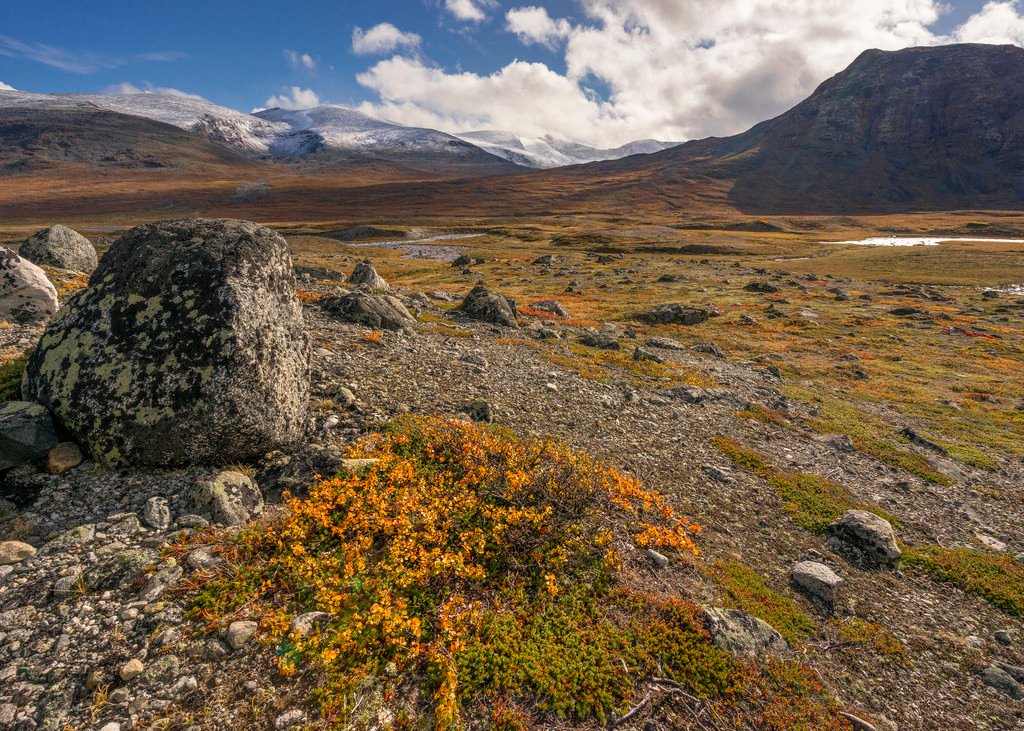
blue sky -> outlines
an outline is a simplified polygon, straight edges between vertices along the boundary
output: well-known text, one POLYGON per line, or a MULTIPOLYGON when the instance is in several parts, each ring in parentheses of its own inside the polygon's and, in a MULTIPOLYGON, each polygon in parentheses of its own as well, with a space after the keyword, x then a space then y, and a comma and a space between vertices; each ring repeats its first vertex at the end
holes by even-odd
POLYGON ((397 121, 441 127, 500 127, 530 136, 550 132, 604 145, 646 136, 680 138, 734 132, 790 106, 868 47, 892 48, 963 40, 1020 43, 1024 36, 1023 10, 1017 1, 940 0, 794 0, 782 4, 768 0, 455 0, 295 0, 285 3, 262 0, 92 0, 0 0, 0 82, 19 90, 35 92, 97 92, 114 88, 176 89, 244 112, 273 102, 304 107, 316 102, 348 104, 397 121), (368 51, 354 52, 353 32, 368 33, 382 23, 390 24, 368 51))

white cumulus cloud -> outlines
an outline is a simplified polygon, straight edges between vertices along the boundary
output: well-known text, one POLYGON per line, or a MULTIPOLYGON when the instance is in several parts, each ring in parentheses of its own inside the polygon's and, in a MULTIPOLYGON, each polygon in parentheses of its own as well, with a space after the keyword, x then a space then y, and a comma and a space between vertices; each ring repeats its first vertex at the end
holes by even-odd
POLYGON ((285 49, 284 55, 288 63, 293 69, 311 71, 315 70, 317 63, 315 59, 310 55, 306 53, 301 53, 295 50, 285 49))
POLYGON ((402 31, 390 23, 381 23, 367 30, 358 27, 354 28, 352 36, 352 51, 359 55, 380 55, 390 53, 399 48, 413 49, 419 46, 421 42, 421 37, 414 33, 402 31))
MULTIPOLYGON (((747 0, 577 0, 581 12, 575 21, 553 17, 538 5, 514 8, 506 13, 506 28, 526 43, 542 43, 553 49, 564 43, 564 73, 541 63, 514 61, 485 75, 439 68, 420 57, 399 56, 376 63, 356 78, 378 98, 361 106, 363 112, 409 124, 425 125, 452 131, 473 128, 505 129, 525 136, 548 133, 602 146, 614 146, 639 138, 679 140, 736 133, 780 113, 807 97, 823 81, 849 65, 864 49, 888 50, 961 41, 1024 42, 1024 20, 1017 0, 992 0, 947 37, 930 30, 947 9, 943 0, 747 0)), ((469 21, 483 14, 479 1, 448 0, 445 6, 459 5, 469 21)))
POLYGON ((271 108, 278 107, 284 109, 310 109, 320 105, 320 97, 311 89, 304 89, 297 86, 292 86, 288 88, 288 93, 277 96, 270 96, 265 103, 265 108, 271 108))
POLYGON ((176 96, 193 99, 202 100, 202 96, 170 87, 164 87, 154 86, 147 82, 142 88, 129 82, 122 82, 102 88, 103 93, 114 94, 124 94, 128 95, 137 94, 153 94, 169 96, 176 96))
POLYGON ((498 4, 493 0, 445 0, 445 9, 449 12, 457 19, 461 21, 478 23, 488 19, 487 11, 497 8, 498 4))
POLYGON ((523 43, 532 43, 541 44, 554 49, 560 40, 570 35, 572 28, 570 23, 566 19, 553 20, 544 7, 530 6, 511 10, 506 13, 507 29, 518 36, 523 43))
POLYGON ((1024 18, 1021 14, 1020 3, 1016 0, 1001 2, 989 2, 984 5, 981 11, 967 20, 954 34, 954 39, 961 42, 1024 45, 1024 18))

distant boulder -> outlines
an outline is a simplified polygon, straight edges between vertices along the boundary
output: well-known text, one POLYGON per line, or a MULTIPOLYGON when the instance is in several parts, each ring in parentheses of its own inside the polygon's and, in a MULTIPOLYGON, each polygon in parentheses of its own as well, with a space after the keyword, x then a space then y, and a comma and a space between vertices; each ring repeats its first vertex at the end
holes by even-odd
POLYGON ((25 397, 43 403, 96 461, 110 465, 145 465, 222 464, 246 459, 297 441, 305 433, 310 385, 310 348, 285 240, 270 230, 245 221, 190 219, 144 224, 124 234, 102 259, 87 288, 72 298, 46 331, 28 363, 23 389, 25 397))
POLYGON ((548 313, 563 318, 571 317, 569 311, 557 300, 550 299, 535 302, 530 304, 530 308, 548 313))
POLYGON ((328 313, 339 320, 372 328, 400 331, 408 330, 414 321, 413 317, 399 299, 390 295, 381 295, 357 290, 342 296, 329 298, 321 301, 322 308, 328 313))
POLYGON ((518 327, 517 317, 518 313, 515 302, 511 299, 489 290, 483 284, 478 284, 465 298, 460 308, 464 315, 472 319, 510 327, 518 327))
POLYGON ((769 293, 775 293, 779 291, 779 287, 769 282, 760 280, 756 280, 747 284, 743 289, 748 292, 769 293))
POLYGON ((98 265, 97 253, 92 243, 86 237, 67 227, 59 224, 38 232, 26 240, 19 249, 20 256, 36 264, 86 273, 92 273, 98 265))
POLYGON ((362 285, 375 290, 389 290, 389 285, 377 272, 368 259, 365 259, 356 265, 349 279, 349 283, 353 285, 362 285))
POLYGON ((39 267, 4 247, 0 247, 0 320, 5 320, 20 324, 42 323, 49 319, 59 308, 56 289, 39 267))
POLYGON ((852 509, 846 511, 840 519, 830 525, 828 529, 832 536, 830 544, 841 550, 848 550, 858 555, 867 563, 877 566, 888 566, 896 564, 902 556, 902 551, 898 544, 897 538, 891 523, 878 515, 864 510, 852 509))
POLYGON ((658 305, 650 310, 636 315, 636 319, 651 324, 664 324, 697 325, 707 320, 714 314, 710 309, 685 306, 677 303, 658 305))

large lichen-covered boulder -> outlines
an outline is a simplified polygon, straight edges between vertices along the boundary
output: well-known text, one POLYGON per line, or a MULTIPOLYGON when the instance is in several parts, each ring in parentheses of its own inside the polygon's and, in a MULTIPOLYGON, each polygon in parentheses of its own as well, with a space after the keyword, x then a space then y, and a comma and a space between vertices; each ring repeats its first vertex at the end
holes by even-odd
POLYGON ((356 265, 349 279, 350 284, 355 285, 362 285, 374 290, 389 290, 390 288, 387 282, 381 277, 368 259, 364 259, 356 265))
POLYGON ((321 302, 322 308, 336 319, 376 329, 384 329, 398 331, 408 331, 415 320, 400 300, 392 295, 380 295, 366 291, 356 290, 345 295, 326 299, 321 302))
POLYGON ((58 224, 38 232, 26 240, 19 249, 20 256, 39 265, 46 265, 62 269, 88 273, 93 272, 97 266, 97 252, 89 239, 68 227, 58 224))
POLYGON ((191 219, 146 224, 124 234, 103 257, 87 288, 71 299, 45 332, 28 365, 23 387, 25 397, 44 404, 96 461, 110 465, 150 465, 221 464, 242 460, 297 441, 306 429, 310 376, 310 344, 304 328, 286 241, 271 230, 244 221, 191 219))
POLYGON ((14 322, 18 324, 37 324, 47 321, 59 308, 56 289, 39 267, 4 247, 0 247, 0 319, 14 322))

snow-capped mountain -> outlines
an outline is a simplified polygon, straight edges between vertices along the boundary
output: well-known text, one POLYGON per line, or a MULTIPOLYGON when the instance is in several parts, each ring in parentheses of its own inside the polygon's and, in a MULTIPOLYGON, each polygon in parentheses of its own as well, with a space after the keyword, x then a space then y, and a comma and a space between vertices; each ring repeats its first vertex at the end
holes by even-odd
POLYGON ((291 131, 286 125, 265 120, 202 100, 176 95, 152 94, 36 94, 24 92, 0 92, 0 108, 28 108, 51 109, 92 107, 147 118, 200 134, 211 140, 251 153, 267 153, 276 138, 291 131))
POLYGON ((308 110, 286 110, 277 108, 256 112, 254 116, 275 125, 286 125, 289 131, 277 135, 269 150, 273 154, 283 156, 305 155, 323 148, 354 151, 368 151, 383 150, 416 153, 464 154, 479 151, 479 147, 448 134, 430 129, 405 126, 371 117, 352 108, 340 105, 324 105, 308 110))
POLYGON ((519 166, 544 169, 659 151, 675 145, 653 140, 642 140, 614 149, 604 150, 547 136, 540 138, 526 138, 499 131, 476 131, 454 135, 432 129, 406 126, 372 117, 343 105, 326 105, 302 111, 275 108, 248 114, 191 97, 152 93, 118 94, 40 94, 14 91, 0 91, 0 108, 37 109, 57 109, 96 108, 158 121, 192 132, 250 155, 295 158, 327 150, 373 154, 453 157, 460 158, 491 155, 519 166))
POLYGON ((680 143, 648 139, 635 141, 617 148, 603 149, 556 138, 550 135, 538 138, 521 137, 509 132, 497 130, 484 130, 459 133, 457 137, 472 143, 497 156, 523 166, 546 169, 603 160, 617 159, 638 154, 649 154, 673 147, 680 143))

